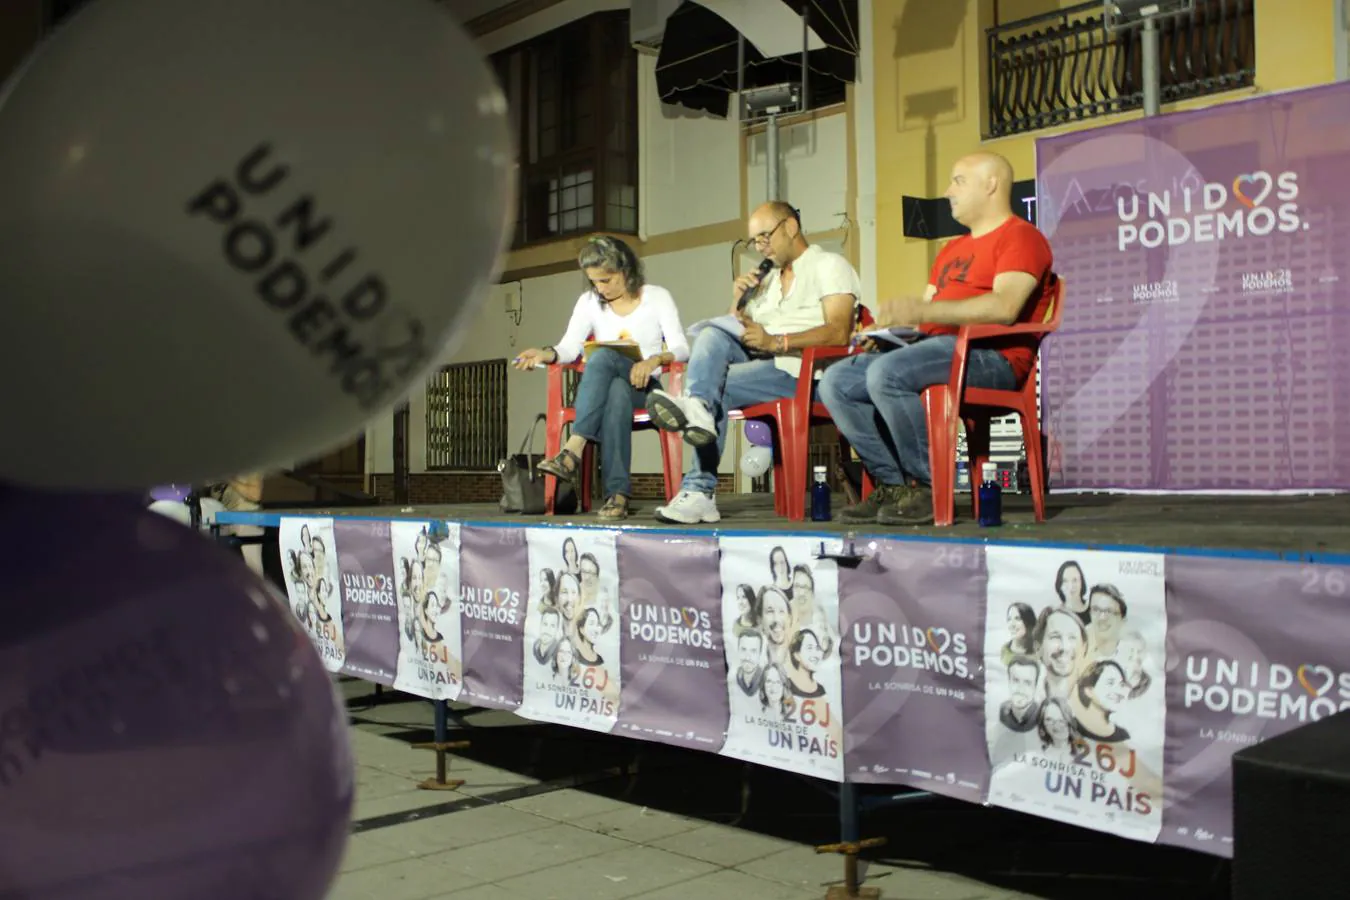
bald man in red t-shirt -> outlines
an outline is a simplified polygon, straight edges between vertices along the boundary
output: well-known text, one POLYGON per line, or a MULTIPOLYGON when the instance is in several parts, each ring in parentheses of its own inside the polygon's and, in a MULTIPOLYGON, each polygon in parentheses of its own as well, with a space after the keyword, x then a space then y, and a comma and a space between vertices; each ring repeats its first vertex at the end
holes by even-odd
MULTIPOLYGON (((1047 240, 1033 225, 1013 215, 1011 205, 1012 168, 1002 156, 979 152, 956 162, 945 197, 950 201, 953 217, 971 232, 948 242, 937 256, 924 297, 905 297, 881 301, 878 327, 914 325, 927 336, 909 346, 887 352, 855 355, 825 370, 818 393, 842 434, 850 441, 878 487, 864 502, 840 511, 846 521, 922 526, 933 521, 928 442, 921 393, 927 387, 948 382, 959 326, 970 324, 1009 324, 1044 320, 1053 259, 1047 240)), ((1032 368, 1039 340, 1033 335, 975 341, 967 357, 966 385, 1011 391, 1023 383, 1032 368)))

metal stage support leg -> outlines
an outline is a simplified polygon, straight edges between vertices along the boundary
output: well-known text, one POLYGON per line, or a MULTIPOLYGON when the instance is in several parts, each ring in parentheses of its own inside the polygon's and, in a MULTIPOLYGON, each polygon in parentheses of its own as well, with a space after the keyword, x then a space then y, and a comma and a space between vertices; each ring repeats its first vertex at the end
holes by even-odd
POLYGON ((753 764, 747 763, 743 766, 741 781, 740 806, 738 814, 728 823, 730 827, 739 827, 742 822, 748 814, 752 795, 751 782, 751 776, 754 770, 753 764))
POLYGON ((410 501, 410 445, 408 440, 410 407, 408 403, 404 403, 395 410, 393 422, 393 500, 398 506, 405 507, 410 501))
POLYGON ((639 785, 639 777, 641 773, 641 744, 634 749, 633 756, 625 768, 626 783, 621 795, 622 800, 627 801, 633 796, 639 785))
MULTIPOLYGON (((536 734, 532 734, 530 741, 530 751, 526 769, 526 773, 529 777, 539 779, 543 761, 544 741, 536 734)), ((537 732, 536 728, 531 732, 537 732)))
MULTIPOLYGON (((461 779, 447 779, 448 766, 447 751, 469 748, 470 741, 449 741, 449 720, 451 716, 447 701, 437 699, 434 703, 435 722, 434 729, 435 740, 431 743, 413 744, 414 749, 430 749, 435 752, 436 762, 436 776, 419 783, 418 788, 428 790, 454 790, 466 783, 461 779)), ((456 716, 457 724, 462 724, 456 716)))
POLYGON ((847 898, 870 898, 874 900, 882 896, 879 888, 865 888, 860 886, 858 871, 858 854, 864 849, 881 846, 886 843, 886 838, 872 838, 860 840, 860 806, 855 785, 849 781, 840 786, 839 795, 841 839, 839 843, 823 845, 816 848, 817 853, 837 853, 844 856, 844 884, 829 887, 825 900, 843 900, 847 898))

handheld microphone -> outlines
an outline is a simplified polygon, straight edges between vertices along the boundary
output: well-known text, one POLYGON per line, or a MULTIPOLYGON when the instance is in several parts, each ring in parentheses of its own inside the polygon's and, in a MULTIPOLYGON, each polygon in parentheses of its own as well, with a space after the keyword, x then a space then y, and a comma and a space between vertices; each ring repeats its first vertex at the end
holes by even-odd
POLYGON ((775 264, 770 258, 764 258, 757 269, 757 273, 760 279, 759 283, 749 288, 742 294, 737 303, 737 311, 743 310, 751 298, 756 294, 763 283, 763 280, 775 264))

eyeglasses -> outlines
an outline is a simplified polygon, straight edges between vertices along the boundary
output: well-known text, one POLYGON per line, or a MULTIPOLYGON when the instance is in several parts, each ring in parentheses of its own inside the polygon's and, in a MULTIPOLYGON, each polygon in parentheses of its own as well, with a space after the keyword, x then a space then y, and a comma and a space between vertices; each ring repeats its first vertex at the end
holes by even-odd
POLYGON ((780 220, 771 230, 757 234, 750 239, 750 243, 755 246, 765 246, 769 244, 773 236, 782 226, 788 220, 785 218, 780 220))

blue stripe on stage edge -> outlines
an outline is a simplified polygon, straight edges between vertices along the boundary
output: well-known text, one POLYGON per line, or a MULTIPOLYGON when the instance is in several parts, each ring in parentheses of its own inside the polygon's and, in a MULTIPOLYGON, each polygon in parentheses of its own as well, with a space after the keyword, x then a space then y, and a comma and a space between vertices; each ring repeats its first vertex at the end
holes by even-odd
MULTIPOLYGON (((854 540, 870 539, 952 544, 1002 546, 1029 546, 1070 550, 1082 549, 1121 552, 1156 553, 1193 557, 1277 561, 1350 566, 1350 554, 1312 551, 1284 551, 1161 545, 1157 546, 1085 542, 1077 543, 1030 540, 1015 541, 965 537, 947 538, 929 535, 909 535, 893 532, 875 532, 853 531, 854 540)), ((763 529, 642 527, 615 528, 611 526, 585 523, 553 524, 546 522, 533 523, 449 519, 463 526, 478 528, 530 528, 658 531, 675 535, 757 537, 777 537, 789 532, 763 529)), ((401 517, 346 514, 320 511, 297 513, 262 511, 221 511, 215 514, 216 524, 277 528, 284 518, 330 518, 348 521, 398 521, 401 517)), ((813 539, 828 540, 841 538, 841 532, 794 531, 790 534, 813 539)), ((438 517, 408 516, 409 521, 431 520, 438 517)))

